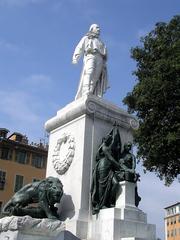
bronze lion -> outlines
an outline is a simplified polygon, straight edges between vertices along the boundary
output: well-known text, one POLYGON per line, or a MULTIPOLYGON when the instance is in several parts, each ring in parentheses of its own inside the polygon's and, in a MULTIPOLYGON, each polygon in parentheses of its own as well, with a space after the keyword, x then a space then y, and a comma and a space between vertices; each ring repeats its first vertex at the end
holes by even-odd
POLYGON ((35 218, 45 218, 56 219, 58 218, 57 209, 54 205, 54 204, 59 203, 62 197, 63 193, 63 186, 61 182, 58 178, 52 177, 51 176, 47 178, 40 181, 34 182, 31 183, 24 186, 18 191, 17 191, 11 199, 7 202, 3 208, 2 213, 5 215, 7 215, 12 216, 10 215, 21 216, 28 215, 35 218), (35 202, 38 206, 34 206, 35 202))

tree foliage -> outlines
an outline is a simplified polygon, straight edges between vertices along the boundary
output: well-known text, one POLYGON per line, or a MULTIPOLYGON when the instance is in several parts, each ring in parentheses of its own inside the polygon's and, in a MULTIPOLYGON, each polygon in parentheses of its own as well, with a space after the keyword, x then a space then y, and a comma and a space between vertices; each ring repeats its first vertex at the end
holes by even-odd
POLYGON ((131 92, 127 94, 123 101, 128 107, 128 111, 137 115, 140 125, 139 129, 135 133, 135 142, 138 147, 138 157, 142 160, 144 168, 149 171, 155 172, 161 180, 164 179, 166 184, 171 184, 174 179, 180 174, 180 15, 172 18, 169 23, 157 23, 151 32, 141 39, 141 46, 134 47, 131 52, 132 57, 137 63, 137 68, 134 74, 137 78, 137 83, 131 92))

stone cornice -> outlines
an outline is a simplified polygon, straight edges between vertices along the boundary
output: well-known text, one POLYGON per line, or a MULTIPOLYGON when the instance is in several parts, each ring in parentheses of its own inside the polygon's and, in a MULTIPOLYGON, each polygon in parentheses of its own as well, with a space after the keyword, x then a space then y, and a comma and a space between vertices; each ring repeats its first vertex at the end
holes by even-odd
POLYGON ((136 118, 125 111, 116 106, 109 102, 101 98, 96 97, 92 95, 91 95, 87 97, 83 97, 69 104, 62 109, 58 111, 56 116, 48 120, 45 124, 45 128, 47 132, 50 132, 59 127, 85 114, 86 114, 93 118, 103 119, 105 121, 110 122, 113 124, 116 122, 118 125, 123 127, 127 129, 137 129, 138 127, 138 122, 136 118))

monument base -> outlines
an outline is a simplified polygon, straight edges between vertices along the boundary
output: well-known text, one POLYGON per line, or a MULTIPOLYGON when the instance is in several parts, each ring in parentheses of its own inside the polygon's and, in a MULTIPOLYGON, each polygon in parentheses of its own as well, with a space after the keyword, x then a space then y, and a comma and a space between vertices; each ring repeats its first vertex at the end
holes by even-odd
POLYGON ((133 140, 132 129, 138 128, 138 123, 135 118, 123 110, 111 103, 92 95, 81 98, 69 104, 62 109, 58 111, 56 116, 48 120, 45 125, 46 132, 49 132, 49 144, 47 168, 46 176, 54 176, 59 178, 63 184, 64 194, 59 207, 59 214, 66 225, 65 229, 81 239, 92 240, 120 240, 123 238, 134 238, 133 240, 137 240, 136 238, 141 238, 147 240, 155 240, 155 226, 147 224, 147 218, 145 213, 135 207, 135 196, 137 195, 136 184, 125 181, 120 183, 120 190, 115 208, 105 209, 101 210, 97 216, 92 216, 91 211, 91 195, 90 197, 92 178, 92 174, 95 164, 96 155, 99 147, 102 143, 102 139, 110 133, 114 124, 118 125, 122 145, 133 140))
POLYGON ((89 226, 89 220, 91 216, 90 207, 90 194, 93 166, 94 168, 96 154, 103 137, 107 135, 111 130, 115 122, 118 124, 121 135, 122 144, 132 140, 132 125, 135 121, 134 117, 133 117, 118 107, 102 99, 92 95, 90 96, 83 97, 69 104, 62 109, 58 111, 56 116, 48 120, 45 125, 46 130, 50 133, 49 142, 48 158, 46 176, 54 176, 59 178, 63 184, 64 194, 60 204, 59 214, 66 223, 66 229, 81 239, 87 239, 87 235, 89 226))
POLYGON ((79 240, 79 238, 78 238, 68 231, 65 230, 65 224, 58 220, 46 219, 36 219, 32 218, 29 216, 19 217, 13 216, 11 217, 5 217, 1 219, 0 220, 0 239, 11 240, 65 240, 79 240))
MULTIPOLYGON (((93 216, 91 226, 91 233, 89 237, 89 240, 134 240, 138 239, 149 240, 155 240, 155 226, 151 224, 147 224, 146 222, 129 220, 125 220, 121 218, 121 209, 113 208, 108 208, 110 209, 105 209, 101 210, 98 216, 93 216)), ((141 210, 137 209, 136 212, 136 217, 138 218, 138 214, 139 215, 143 214, 141 210)), ((132 216, 134 216, 135 215, 135 211, 132 210, 132 216)), ((129 210, 128 214, 131 215, 130 213, 131 211, 129 210)))
POLYGON ((29 234, 23 233, 19 231, 6 231, 8 232, 4 232, 0 233, 0 239, 9 240, 42 240, 81 240, 68 231, 63 231, 59 233, 56 237, 46 236, 38 234, 33 234, 35 233, 29 234))
POLYGON ((156 229, 155 225, 149 224, 147 222, 147 215, 141 210, 135 206, 135 193, 136 183, 126 182, 128 181, 124 181, 120 183, 120 189, 119 187, 121 193, 118 197, 115 208, 109 208, 100 210, 99 214, 92 216, 89 231, 89 236, 88 240, 156 240, 156 229))

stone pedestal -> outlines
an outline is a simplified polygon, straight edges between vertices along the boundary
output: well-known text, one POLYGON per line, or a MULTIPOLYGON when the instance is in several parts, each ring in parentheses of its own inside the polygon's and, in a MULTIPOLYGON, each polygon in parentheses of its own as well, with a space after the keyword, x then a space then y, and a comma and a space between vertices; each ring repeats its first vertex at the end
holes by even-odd
POLYGON ((11 231, 1 232, 0 235, 0 239, 3 240, 81 240, 68 231, 65 230, 61 232, 55 237, 48 234, 46 235, 43 234, 43 232, 39 233, 33 232, 33 231, 30 233, 26 233, 26 231, 11 231))
POLYGON ((60 204, 59 211, 61 219, 65 224, 65 229, 69 231, 79 238, 89 240, 155 240, 155 226, 147 223, 147 215, 135 206, 135 190, 136 184, 125 181, 120 183, 120 188, 115 208, 104 209, 100 211, 98 215, 92 216, 91 212, 90 191, 92 176, 92 170, 94 166, 95 158, 98 148, 102 141, 103 137, 107 136, 115 122, 119 125, 119 130, 121 137, 122 145, 127 142, 132 140, 132 128, 137 128, 139 123, 130 115, 112 104, 94 96, 87 96, 79 99, 71 103, 64 108, 58 111, 56 116, 46 122, 45 127, 50 134, 47 170, 47 176, 51 176, 58 177, 63 183, 65 193, 60 204))
POLYGON ((124 181, 120 183, 120 186, 118 194, 117 193, 118 197, 116 203, 116 208, 120 208, 135 207, 135 190, 136 184, 131 182, 125 181, 124 181))
POLYGON ((92 240, 156 240, 156 230, 155 225, 149 224, 147 222, 147 215, 141 210, 135 206, 135 190, 136 184, 124 181, 120 183, 121 194, 119 196, 116 203, 116 208, 102 209, 98 215, 92 216, 90 223, 88 240, 92 240))
POLYGON ((0 239, 3 240, 57 240, 78 240, 78 238, 71 233, 65 230, 65 224, 59 221, 60 220, 42 219, 34 219, 29 216, 19 217, 14 216, 10 217, 5 217, 1 219, 0 220, 0 239))
POLYGON ((88 227, 91 217, 90 194, 91 179, 95 156, 103 137, 109 133, 115 121, 119 126, 122 142, 132 141, 132 127, 137 127, 137 122, 132 116, 110 103, 104 100, 94 96, 90 96, 81 98, 71 103, 64 108, 57 112, 57 116, 47 121, 45 125, 46 130, 50 133, 47 172, 47 176, 52 176, 60 178, 64 186, 64 190, 65 194, 62 200, 60 212, 62 218, 66 223, 66 229, 70 231, 81 239, 87 239, 88 227))

